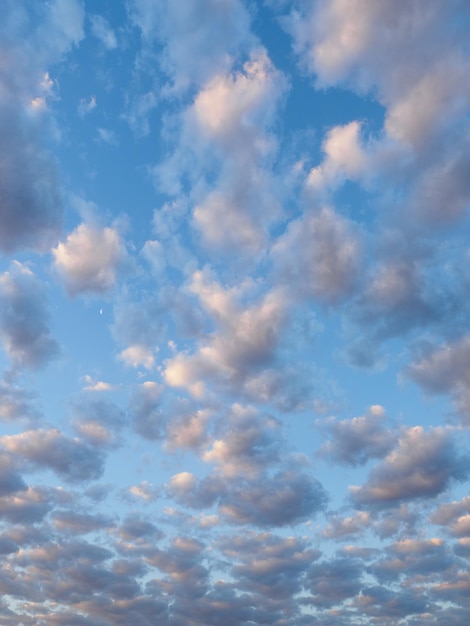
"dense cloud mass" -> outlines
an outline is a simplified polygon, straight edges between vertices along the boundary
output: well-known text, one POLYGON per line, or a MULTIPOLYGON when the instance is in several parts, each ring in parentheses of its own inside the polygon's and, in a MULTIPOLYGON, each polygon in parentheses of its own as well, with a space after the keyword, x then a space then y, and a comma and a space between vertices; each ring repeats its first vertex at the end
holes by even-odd
POLYGON ((0 30, 0 525, 0 624, 13 626, 467 626, 470 607, 470 453, 469 217, 470 9, 464 0, 263 0, 101 0, 3 0, 0 30))

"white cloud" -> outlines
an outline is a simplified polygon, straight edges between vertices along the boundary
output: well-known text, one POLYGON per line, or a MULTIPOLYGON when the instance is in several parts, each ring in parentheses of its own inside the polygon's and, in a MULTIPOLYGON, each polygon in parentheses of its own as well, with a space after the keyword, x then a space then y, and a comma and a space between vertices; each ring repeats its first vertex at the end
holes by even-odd
POLYGON ((64 281, 66 288, 71 295, 90 292, 99 294, 104 293, 113 287, 116 283, 126 257, 125 247, 117 230, 110 227, 100 227, 82 223, 68 236, 65 242, 59 244, 53 250, 55 268, 64 281))

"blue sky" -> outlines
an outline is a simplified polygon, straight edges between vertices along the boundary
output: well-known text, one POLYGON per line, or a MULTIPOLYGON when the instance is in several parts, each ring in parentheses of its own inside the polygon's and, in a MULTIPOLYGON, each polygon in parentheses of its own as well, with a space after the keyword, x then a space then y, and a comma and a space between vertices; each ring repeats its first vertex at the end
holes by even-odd
POLYGON ((255 0, 3 0, 0 30, 0 554, 0 622, 6 626, 365 626, 467 626, 470 607, 470 496, 468 492, 470 405, 470 264, 469 5, 465 1, 255 0))

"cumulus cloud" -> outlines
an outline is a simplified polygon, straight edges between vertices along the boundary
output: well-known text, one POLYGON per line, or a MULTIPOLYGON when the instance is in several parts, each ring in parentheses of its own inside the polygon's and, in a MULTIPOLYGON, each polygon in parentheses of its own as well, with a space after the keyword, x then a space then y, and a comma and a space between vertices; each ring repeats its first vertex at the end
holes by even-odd
POLYGON ((45 134, 47 122, 43 115, 51 84, 47 71, 49 64, 56 63, 83 38, 83 7, 75 0, 57 1, 36 7, 34 11, 36 19, 28 19, 23 2, 13 2, 9 0, 5 3, 1 31, 1 55, 4 60, 0 73, 0 142, 2 154, 0 161, 0 246, 5 252, 27 247, 44 250, 57 238, 61 221, 62 211, 61 193, 54 162, 46 148, 45 134))
POLYGON ((90 16, 90 22, 92 34, 100 41, 106 50, 114 50, 117 46, 117 39, 114 31, 108 21, 101 15, 95 14, 90 16))
POLYGON ((457 410, 461 413, 466 424, 470 416, 470 395, 468 391, 468 377, 470 370, 470 338, 466 335, 458 339, 429 349, 411 363, 407 369, 408 375, 430 393, 449 393, 453 396, 457 410))
POLYGON ((326 494, 323 488, 317 480, 304 473, 286 470, 279 472, 271 477, 265 477, 261 480, 254 481, 242 480, 238 482, 220 500, 220 512, 229 522, 237 524, 253 524, 260 527, 281 526, 296 524, 323 510, 326 504, 326 494))
POLYGON ((208 272, 196 272, 190 287, 191 291, 197 295, 203 307, 212 315, 217 326, 217 331, 201 341, 198 351, 191 356, 180 352, 166 362, 165 377, 167 384, 177 387, 186 387, 193 395, 197 396, 205 393, 205 380, 215 379, 219 384, 239 386, 253 371, 265 367, 274 360, 280 333, 285 321, 285 302, 282 294, 274 291, 263 297, 260 303, 243 308, 237 301, 237 293, 224 290, 219 284, 212 280, 208 272))
POLYGON ((276 420, 268 416, 261 416, 251 407, 243 407, 239 405, 234 405, 231 412, 226 421, 225 432, 221 438, 215 439, 210 448, 202 456, 203 460, 216 465, 221 474, 229 477, 242 476, 255 477, 268 466, 279 459, 280 445, 279 429, 281 424, 276 420))
POLYGON ((163 437, 166 419, 160 407, 160 401, 163 389, 163 386, 153 381, 146 381, 137 387, 134 391, 129 403, 129 412, 131 419, 131 423, 135 431, 143 437, 150 440, 159 439, 163 437))
POLYGON ((127 418, 123 410, 113 402, 106 398, 97 398, 87 394, 72 403, 73 426, 77 433, 91 446, 101 449, 108 447, 115 447, 119 445, 120 441, 120 432, 127 422, 127 418))
POLYGON ((35 405, 36 395, 32 392, 26 389, 19 387, 9 376, 5 376, 0 382, 0 420, 6 422, 22 421, 33 422, 37 420, 40 414, 35 405))
POLYGON ((50 469, 66 480, 77 483, 98 478, 102 475, 104 458, 100 451, 89 447, 80 440, 68 438, 57 429, 43 430, 45 429, 25 431, 17 435, 5 435, 0 438, 0 444, 5 450, 14 455, 20 465, 29 468, 50 469))
POLYGON ((333 417, 320 424, 331 435, 331 439, 320 448, 319 453, 341 463, 354 466, 364 464, 373 458, 384 458, 396 442, 397 434, 392 430, 385 428, 385 410, 379 405, 372 405, 365 415, 346 420, 338 421, 333 417))
POLYGON ((349 558, 338 558, 330 561, 324 561, 314 564, 309 570, 307 576, 307 587, 312 595, 304 600, 307 604, 312 604, 318 607, 330 607, 341 603, 345 600, 358 594, 362 586, 362 579, 363 567, 362 563, 359 559, 349 558))
POLYGON ((3 341, 4 349, 15 367, 40 368, 53 358, 58 355, 59 349, 58 343, 51 336, 48 324, 49 320, 49 312, 43 283, 39 280, 27 266, 15 261, 8 270, 0 276, 0 299, 1 303, 0 322, 0 335, 3 341))
POLYGON ((470 470, 470 460, 460 453, 453 439, 452 432, 442 427, 425 431, 420 425, 403 430, 394 449, 376 466, 372 470, 366 483, 362 486, 350 487, 352 500, 359 506, 368 505, 380 507, 392 506, 414 498, 431 498, 445 491, 454 480, 460 481, 466 478, 470 470))
POLYGON ((249 27, 250 23, 248 11, 239 0, 230 0, 221 4, 215 0, 198 0, 195 4, 176 8, 173 4, 162 1, 152 2, 145 0, 133 0, 130 5, 131 17, 135 25, 139 27, 145 40, 150 43, 153 39, 159 41, 165 46, 160 62, 172 81, 172 89, 179 91, 185 89, 194 82, 199 83, 206 81, 212 75, 228 66, 232 55, 237 54, 252 38, 249 27))
POLYGON ((272 249, 272 257, 280 272, 281 278, 288 286, 304 297, 314 298, 327 304, 334 304, 340 302, 353 293, 359 278, 361 266, 361 236, 353 224, 326 206, 320 212, 308 214, 290 223, 286 232, 275 244, 272 249))
POLYGON ((72 295, 83 293, 91 293, 102 294, 113 288, 125 263, 126 255, 125 246, 117 230, 110 227, 100 227, 83 223, 68 235, 66 241, 60 243, 52 250, 54 257, 54 267, 63 280, 68 291, 72 295))
POLYGON ((346 180, 354 180, 363 175, 367 163, 365 154, 361 144, 360 131, 360 122, 354 121, 346 125, 335 127, 329 131, 322 147, 325 154, 324 160, 322 164, 312 169, 307 177, 306 184, 308 190, 321 195, 338 186, 346 180))

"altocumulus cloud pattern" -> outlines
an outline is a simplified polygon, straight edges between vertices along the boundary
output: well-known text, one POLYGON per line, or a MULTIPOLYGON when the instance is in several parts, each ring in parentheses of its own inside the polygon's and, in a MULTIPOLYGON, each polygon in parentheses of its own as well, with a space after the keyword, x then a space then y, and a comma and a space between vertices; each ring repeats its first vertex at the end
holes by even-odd
POLYGON ((25 0, 1 0, 0 31, 0 624, 11 626, 468 626, 470 611, 470 125, 470 3, 466 0, 25 0))

